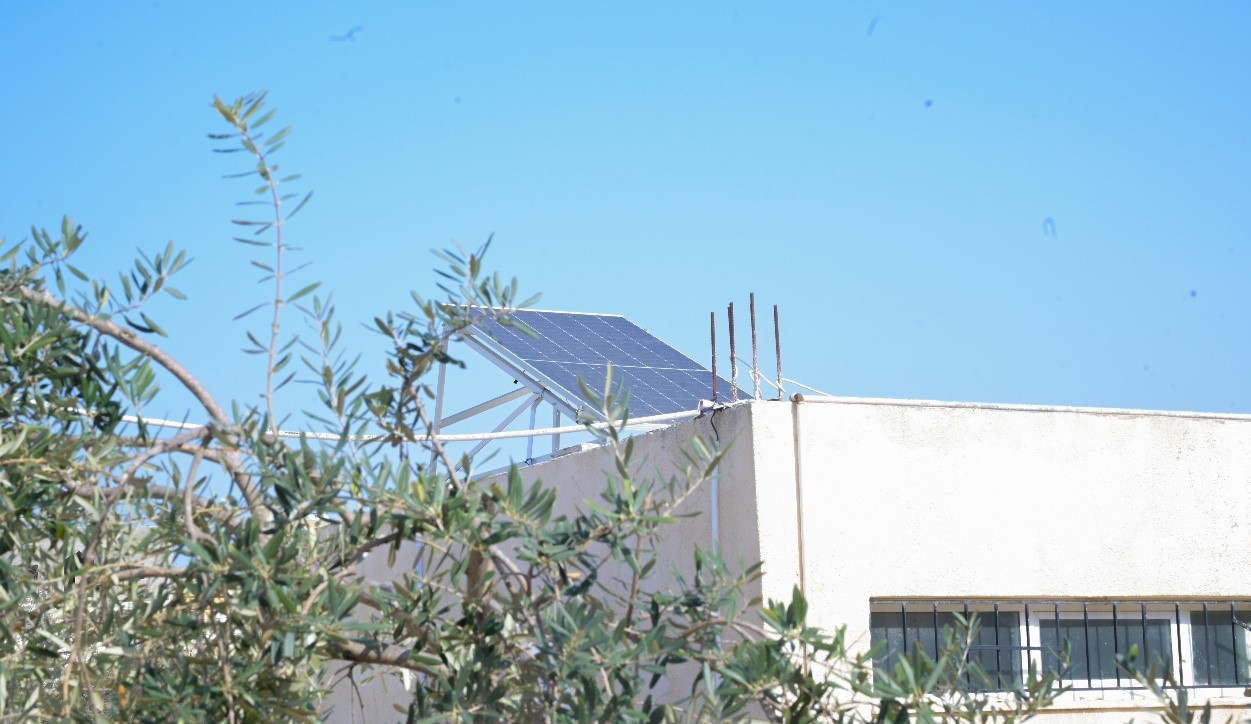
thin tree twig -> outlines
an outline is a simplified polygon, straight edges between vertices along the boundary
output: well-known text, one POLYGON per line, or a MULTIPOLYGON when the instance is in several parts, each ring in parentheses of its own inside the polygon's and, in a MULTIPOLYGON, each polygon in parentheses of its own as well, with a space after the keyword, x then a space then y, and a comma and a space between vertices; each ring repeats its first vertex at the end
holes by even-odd
MULTIPOLYGON (((21 285, 16 287, 16 291, 25 299, 65 314, 75 321, 117 341, 152 360, 174 376, 199 402, 212 419, 225 430, 234 431, 234 426, 226 412, 204 385, 181 364, 161 348, 129 329, 120 326, 110 320, 90 315, 82 310, 54 297, 48 292, 21 285)), ((268 521, 269 516, 260 491, 244 467, 242 459, 237 450, 230 450, 224 455, 222 463, 240 489, 252 514, 262 521, 268 521)))
POLYGON ((120 571, 111 575, 119 581, 128 581, 151 578, 178 578, 186 575, 191 571, 186 567, 172 567, 125 564, 128 566, 120 571))
POLYGON ((266 375, 266 399, 269 427, 277 429, 279 424, 274 401, 275 393, 274 384, 275 366, 280 328, 280 315, 284 303, 282 297, 284 248, 283 239, 284 220, 281 215, 282 200, 278 192, 278 183, 274 175, 266 154, 249 133, 245 121, 234 124, 246 148, 252 151, 259 164, 258 172, 264 179, 269 189, 274 217, 272 224, 275 232, 275 266, 272 273, 274 280, 274 302, 266 375))
POLYGON ((201 427, 181 433, 169 438, 160 438, 151 443, 149 447, 134 456, 130 464, 120 478, 119 488, 130 483, 136 473, 151 459, 198 439, 206 437, 209 432, 207 428, 201 427))
POLYGON ((417 414, 422 425, 426 430, 431 444, 448 471, 449 479, 454 489, 458 492, 464 487, 456 471, 456 467, 452 465, 444 445, 435 437, 429 434, 433 427, 426 414, 418 392, 410 383, 407 388, 413 398, 417 414))
POLYGON ((416 652, 415 648, 385 644, 379 645, 367 645, 353 641, 338 641, 333 644, 331 654, 333 658, 358 663, 393 666, 434 676, 443 676, 445 672, 425 665, 411 658, 416 652))
POLYGON ((201 531, 194 521, 193 504, 196 497, 194 494, 196 475, 199 466, 203 458, 203 454, 197 454, 193 458, 184 486, 182 498, 183 506, 182 516, 187 533, 192 539, 198 542, 213 542, 212 537, 201 531))

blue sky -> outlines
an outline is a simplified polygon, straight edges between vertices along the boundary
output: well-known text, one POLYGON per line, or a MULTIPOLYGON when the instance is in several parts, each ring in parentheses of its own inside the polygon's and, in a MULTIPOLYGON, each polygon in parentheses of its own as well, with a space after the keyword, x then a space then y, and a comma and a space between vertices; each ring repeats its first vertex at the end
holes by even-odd
MULTIPOLYGON (((1251 5, 1244 3, 911 3, 881 2, 489 3, 5 3, 0 9, 3 177, 0 181, 0 233, 12 242, 71 213, 92 232, 80 262, 98 275, 126 266, 136 248, 159 249, 171 238, 196 258, 179 283, 191 300, 154 308, 173 337, 164 343, 224 397, 251 400, 264 379, 255 359, 240 354, 245 324, 230 318, 266 298, 228 221, 253 184, 220 179, 238 160, 212 154, 205 133, 223 131, 209 100, 267 88, 280 120, 296 128, 280 160, 316 197, 288 230, 311 267, 300 275, 335 290, 350 344, 376 363, 379 340, 356 324, 434 288, 432 248, 496 238, 487 262, 543 296, 540 308, 621 313, 697 359, 708 358, 708 313, 735 301, 744 320, 748 292, 782 309, 786 376, 843 395, 1251 413, 1251 246, 1247 212, 1251 189, 1251 5), (354 43, 329 40, 358 25, 354 43)), ((454 398, 470 404, 507 389, 508 383, 471 357, 473 369, 453 380, 454 398)), ((155 414, 180 414, 172 397, 155 414)))

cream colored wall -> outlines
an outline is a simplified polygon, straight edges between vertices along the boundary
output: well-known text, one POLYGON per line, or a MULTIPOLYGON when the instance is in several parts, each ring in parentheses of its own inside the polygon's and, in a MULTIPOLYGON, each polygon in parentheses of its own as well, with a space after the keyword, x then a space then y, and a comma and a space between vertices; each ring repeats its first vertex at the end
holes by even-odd
MULTIPOLYGON (((578 509, 586 509, 587 500, 603 504, 599 497, 610 477, 618 477, 613 456, 608 448, 602 447, 559 457, 520 469, 521 476, 527 485, 539 480, 558 491, 555 513, 571 515, 578 509)), ((706 422, 698 421, 634 436, 633 474, 636 479, 659 476, 666 477, 681 473, 685 466, 684 454, 690 450, 692 436, 698 434, 714 440, 715 435, 706 422)), ((672 582, 671 568, 676 565, 683 571, 691 572, 692 551, 696 545, 707 550, 712 545, 711 516, 704 514, 673 527, 673 534, 666 542, 665 550, 656 567, 655 581, 666 586, 672 582)), ((681 512, 707 512, 711 503, 711 486, 705 485, 690 496, 681 512)), ((726 475, 732 475, 750 461, 749 449, 737 450, 735 459, 726 461, 726 475)), ((728 436, 735 434, 718 424, 720 434, 728 436)), ((600 580, 607 580, 602 572, 600 580)))
MULTIPOLYGON (((406 690, 402 677, 391 670, 359 665, 354 667, 344 666, 332 667, 327 673, 332 687, 329 696, 322 706, 323 721, 333 724, 372 724, 404 721, 404 712, 412 698, 411 684, 406 690)), ((361 575, 370 583, 385 584, 416 568, 416 553, 413 544, 404 544, 390 561, 387 548, 380 548, 369 555, 361 564, 361 575)), ((374 615, 372 610, 362 606, 357 609, 359 617, 366 620, 374 615)))
MULTIPOLYGON (((1251 524, 1244 505, 1251 490, 1251 420, 1021 409, 929 406, 902 404, 757 405, 757 448, 786 447, 788 423, 799 432, 808 591, 816 615, 838 615, 849 623, 867 619, 864 602, 871 597, 1211 597, 1251 595, 1251 524)), ((789 476, 759 477, 761 487, 790 486, 789 476)))
MULTIPOLYGON (((713 547, 713 516, 711 512, 714 488, 718 488, 719 500, 730 503, 719 507, 717 519, 724 557, 733 572, 760 561, 759 543, 754 537, 726 532, 755 526, 751 517, 754 471, 751 454, 749 416, 728 416, 723 413, 635 436, 632 470, 635 478, 682 476, 694 434, 728 447, 716 482, 702 484, 678 510, 679 514, 698 513, 664 529, 663 544, 644 590, 658 591, 673 588, 677 572, 689 578, 694 572, 693 557, 696 546, 706 551, 713 547)), ((546 461, 519 471, 527 484, 540 480, 559 491, 555 512, 572 515, 577 509, 586 509, 586 501, 598 501, 609 477, 617 475, 611 450, 598 448, 546 461)), ((684 670, 677 668, 673 676, 659 683, 654 693, 658 699, 674 698, 688 691, 698 669, 692 664, 684 670)), ((629 579, 629 569, 607 566, 598 573, 601 582, 611 582, 614 578, 629 579)), ((759 595, 758 584, 743 593, 748 597, 759 595)))
MULTIPOLYGON (((1245 513, 1251 493, 1251 417, 870 400, 843 400, 831 403, 755 402, 736 405, 706 417, 635 437, 636 459, 642 470, 668 474, 678 470, 693 434, 733 443, 720 471, 716 496, 708 485, 687 502, 703 515, 684 520, 670 531, 655 583, 668 584, 670 567, 690 572, 693 546, 710 547, 715 504, 721 549, 730 564, 763 561, 764 577, 748 594, 788 600, 792 586, 802 584, 809 600, 811 623, 830 628, 847 624, 849 640, 868 647, 869 602, 875 598, 1011 598, 1134 597, 1165 599, 1251 597, 1251 521, 1245 513)), ((567 513, 597 495, 614 466, 606 450, 596 449, 547 461, 521 471, 527 482, 540 478, 560 491, 558 508, 567 513)), ((1151 702, 1118 694, 1120 701, 1095 701, 1100 695, 1074 695, 1046 718, 1048 722, 1124 722, 1151 702)), ((380 693, 375 702, 355 711, 383 715, 355 721, 390 721, 388 695, 380 693)), ((1251 699, 1226 700, 1231 714, 1251 699)))
MULTIPOLYGON (((633 470, 635 477, 682 475, 686 465, 685 454, 692 450, 692 435, 700 435, 709 441, 743 441, 730 446, 721 466, 717 486, 724 480, 729 492, 718 496, 729 504, 721 509, 718 522, 727 517, 732 530, 755 528, 754 505, 750 502, 755 491, 749 415, 729 416, 723 410, 713 419, 707 418, 634 436, 633 470)), ((519 469, 527 485, 539 480, 559 491, 554 513, 572 515, 589 501, 598 501, 609 477, 617 475, 611 450, 595 448, 519 469)), ((697 546, 708 551, 713 546, 712 484, 704 483, 685 502, 679 513, 700 513, 667 529, 664 546, 648 585, 653 591, 673 587, 676 570, 688 576, 693 573, 693 552, 697 546)), ((412 700, 398 676, 370 677, 372 672, 360 668, 357 687, 341 679, 331 693, 326 709, 328 722, 343 723, 403 721, 394 707, 412 700)), ((387 564, 385 554, 373 555, 365 560, 362 573, 371 581, 384 582, 394 577, 396 571, 411 570, 415 562, 411 547, 404 548, 393 567, 387 564)), ((761 560, 759 543, 754 538, 733 533, 726 540, 725 558, 732 568, 741 561, 736 571, 761 560)), ((688 689, 695 668, 657 686, 657 698, 688 689)), ((624 566, 617 570, 607 568, 598 572, 602 581, 611 581, 614 576, 628 579, 628 570, 624 566)), ((744 595, 759 595, 758 585, 744 595)))
MULTIPOLYGON (((759 516, 761 529, 784 532, 802 530, 805 586, 813 622, 822 626, 848 625, 849 639, 867 645, 870 599, 928 597, 1042 598, 1097 597, 1192 598, 1251 597, 1251 526, 1245 501, 1251 490, 1251 417, 1215 416, 880 401, 846 401, 839 403, 756 403, 751 409, 759 497, 802 496, 802 520, 781 510, 759 516)), ((1127 701, 1104 713, 1121 722, 1135 705, 1127 701)), ((1074 712, 1073 721, 1096 721, 1096 710, 1074 712)), ((1103 695, 1072 695, 1070 699, 1096 699, 1103 695)))

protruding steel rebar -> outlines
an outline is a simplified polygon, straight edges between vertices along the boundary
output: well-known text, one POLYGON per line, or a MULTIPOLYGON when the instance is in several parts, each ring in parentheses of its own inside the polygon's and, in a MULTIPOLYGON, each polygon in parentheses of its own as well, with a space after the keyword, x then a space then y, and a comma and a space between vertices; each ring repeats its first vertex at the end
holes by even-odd
POLYGON ((754 399, 761 400, 761 391, 758 353, 756 312, 754 292, 749 294, 750 323, 752 346, 752 367, 751 372, 754 388, 754 399))
POLYGON ((715 403, 717 400, 718 392, 716 343, 715 322, 715 312, 710 312, 710 331, 711 353, 712 394, 711 400, 715 403))
POLYGON ((727 313, 728 317, 731 372, 731 401, 735 403, 738 399, 737 376, 737 368, 735 338, 734 311, 734 306, 732 302, 728 305, 727 313))
POLYGON ((773 313, 775 337, 775 346, 777 365, 777 399, 780 400, 784 399, 783 384, 782 359, 780 337, 779 313, 777 305, 773 305, 773 313))

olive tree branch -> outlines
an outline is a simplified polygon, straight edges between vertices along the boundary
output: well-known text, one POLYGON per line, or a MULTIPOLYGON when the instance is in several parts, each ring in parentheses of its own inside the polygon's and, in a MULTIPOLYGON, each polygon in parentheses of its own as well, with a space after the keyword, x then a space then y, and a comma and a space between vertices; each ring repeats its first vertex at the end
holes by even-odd
POLYGON ((194 490, 196 475, 199 466, 203 458, 203 453, 199 452, 194 455, 184 486, 182 498, 183 508, 182 513, 184 526, 188 535, 197 542, 213 542, 213 538, 201 531, 194 521, 193 504, 195 499, 194 490))
POLYGON ((252 151, 258 162, 257 172, 264 179, 269 191, 274 218, 271 224, 275 234, 274 298, 266 376, 266 401, 269 424, 275 431, 279 425, 274 402, 274 383, 275 367, 280 329, 280 318, 283 301, 282 297, 284 248, 283 237, 284 221, 281 214, 282 201, 278 192, 278 182, 274 176, 273 169, 269 163, 266 152, 257 144, 250 133, 246 122, 236 122, 235 126, 245 147, 252 151))
POLYGON ((119 487, 129 484, 137 473, 148 461, 162 454, 169 452, 195 440, 206 437, 208 433, 207 428, 202 427, 185 431, 170 438, 159 438, 151 443, 149 447, 134 456, 130 464, 120 478, 119 487))
MULTIPOLYGON (((180 363, 158 346, 129 329, 120 326, 110 320, 93 316, 56 298, 46 291, 20 285, 15 289, 26 300, 61 312, 77 322, 113 339, 152 360, 174 376, 200 403, 215 423, 227 430, 232 430, 234 426, 226 412, 204 385, 180 363)), ((246 470, 238 450, 227 450, 222 457, 222 463, 238 486, 252 514, 262 521, 268 520, 269 512, 264 504, 262 494, 246 470)))
MULTIPOLYGON (((86 499, 90 499, 97 493, 109 497, 119 494, 121 489, 117 485, 113 487, 85 485, 62 481, 62 485, 71 494, 86 499)), ((185 493, 174 487, 148 484, 141 487, 138 492, 139 497, 148 499, 172 501, 185 498, 185 493)), ((214 504, 211 499, 193 495, 191 499, 195 506, 201 508, 209 508, 214 504)))
POLYGON ((411 659, 417 651, 415 647, 406 647, 388 644, 382 645, 368 645, 353 641, 337 641, 332 645, 332 656, 340 660, 368 664, 391 666, 438 677, 445 673, 411 659))
POLYGON ((119 581, 127 581, 151 578, 178 578, 186 575, 191 571, 186 567, 171 567, 133 564, 125 564, 124 568, 111 576, 119 581))

